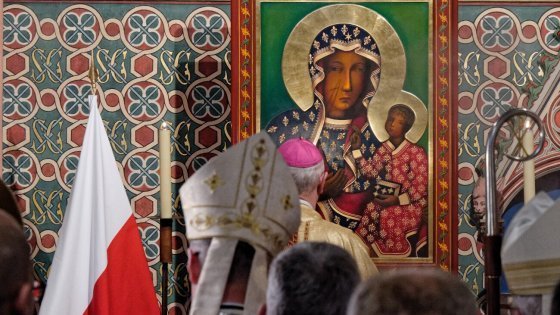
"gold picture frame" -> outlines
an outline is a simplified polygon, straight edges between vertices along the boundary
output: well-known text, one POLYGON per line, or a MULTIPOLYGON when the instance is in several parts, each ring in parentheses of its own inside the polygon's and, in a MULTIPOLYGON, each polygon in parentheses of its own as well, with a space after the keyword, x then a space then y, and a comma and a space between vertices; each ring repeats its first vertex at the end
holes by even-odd
POLYGON ((379 27, 374 32, 378 38, 395 36, 403 38, 405 63, 401 61, 398 49, 391 40, 387 40, 382 50, 387 58, 384 65, 391 70, 381 74, 378 98, 374 97, 369 104, 378 109, 383 106, 385 114, 379 116, 379 110, 368 110, 368 121, 375 126, 372 130, 381 141, 388 137, 383 127, 390 104, 403 103, 413 107, 420 127, 405 134, 408 140, 423 147, 428 157, 428 212, 427 255, 420 257, 390 257, 372 258, 380 267, 389 267, 404 265, 428 266, 437 265, 446 270, 457 270, 456 236, 457 231, 456 194, 456 184, 452 180, 456 163, 454 152, 455 132, 451 127, 456 119, 448 108, 453 91, 450 84, 457 79, 451 69, 453 49, 449 40, 454 29, 451 22, 456 17, 456 3, 445 1, 354 1, 350 4, 337 1, 309 1, 243 0, 236 4, 232 4, 232 136, 235 143, 266 127, 273 117, 284 110, 298 107, 303 111, 310 107, 312 96, 309 83, 299 80, 308 69, 295 59, 308 53, 302 52, 313 33, 322 27, 304 19, 313 12, 320 11, 329 6, 345 5, 351 10, 316 13, 318 20, 327 21, 338 18, 352 19, 364 29, 374 29, 375 20, 358 22, 353 8, 371 10, 395 30, 395 35, 379 27), (289 34, 298 23, 304 25, 306 39, 296 39, 288 62, 280 60, 287 54, 285 47, 289 34), (425 15, 416 21, 423 25, 419 28, 402 8, 421 8, 408 14, 425 15), (422 82, 410 82, 409 73, 418 73, 423 66, 422 82), (411 38, 411 30, 425 32, 420 38, 411 38), (412 50, 424 52, 411 59, 412 50), (423 111, 417 104, 424 104, 423 111), (280 73, 284 74, 282 79, 278 79, 280 73), (406 73, 401 70, 406 65, 406 73))

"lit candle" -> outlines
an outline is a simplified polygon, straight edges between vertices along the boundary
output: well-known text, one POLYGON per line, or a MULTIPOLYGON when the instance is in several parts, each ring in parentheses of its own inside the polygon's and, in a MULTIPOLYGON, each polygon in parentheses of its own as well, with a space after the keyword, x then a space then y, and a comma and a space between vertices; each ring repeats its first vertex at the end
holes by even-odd
POLYGON ((159 130, 160 176, 160 193, 161 215, 162 219, 172 219, 171 200, 172 199, 171 192, 171 177, 170 173, 171 165, 170 159, 171 151, 171 143, 170 145, 171 137, 171 131, 167 123, 163 122, 159 130))
MULTIPOLYGON (((527 203, 535 196, 535 164, 532 158, 531 160, 525 161, 523 165, 524 196, 524 202, 527 203)), ((523 137, 523 146, 528 156, 534 152, 534 141, 533 132, 530 127, 528 120, 525 127, 526 131, 523 137)))

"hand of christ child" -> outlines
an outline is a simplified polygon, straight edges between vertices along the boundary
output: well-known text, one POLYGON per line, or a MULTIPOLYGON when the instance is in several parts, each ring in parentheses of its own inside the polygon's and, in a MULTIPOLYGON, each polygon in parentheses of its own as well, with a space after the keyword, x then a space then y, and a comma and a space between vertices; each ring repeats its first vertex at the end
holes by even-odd
POLYGON ((376 199, 375 197, 373 200, 373 202, 378 204, 384 207, 394 206, 395 205, 399 205, 399 200, 397 196, 393 195, 378 195, 376 199))

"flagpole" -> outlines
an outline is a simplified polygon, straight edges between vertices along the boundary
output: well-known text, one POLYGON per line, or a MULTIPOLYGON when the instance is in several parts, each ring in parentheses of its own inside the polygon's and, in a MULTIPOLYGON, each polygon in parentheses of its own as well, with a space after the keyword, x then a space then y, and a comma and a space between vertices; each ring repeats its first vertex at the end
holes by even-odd
POLYGON ((98 77, 92 52, 88 76, 91 81, 91 94, 88 98, 89 113, 82 144, 79 163, 77 167, 54 256, 49 270, 48 285, 39 311, 41 315, 60 314, 102 314, 110 310, 112 315, 137 314, 156 314, 159 310, 158 300, 135 217, 133 213, 111 145, 97 105, 96 85, 98 77))
POLYGON ((171 183, 171 178, 170 173, 171 167, 170 158, 171 146, 170 142, 171 136, 171 131, 168 123, 164 121, 160 127, 159 132, 160 166, 160 199, 161 209, 160 232, 160 260, 162 264, 162 300, 161 311, 162 315, 167 313, 167 303, 168 271, 169 265, 172 261, 172 234, 171 183))
POLYGON ((93 49, 91 51, 90 65, 88 73, 88 76, 90 80, 91 88, 91 95, 94 96, 96 95, 96 86, 98 79, 99 76, 97 68, 95 67, 93 49))

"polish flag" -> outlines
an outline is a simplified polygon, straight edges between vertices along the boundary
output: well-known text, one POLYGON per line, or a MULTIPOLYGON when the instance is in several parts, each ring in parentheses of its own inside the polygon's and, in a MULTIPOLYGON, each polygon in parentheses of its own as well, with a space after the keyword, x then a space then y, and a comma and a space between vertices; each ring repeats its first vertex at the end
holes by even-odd
POLYGON ((51 266, 44 298, 40 310, 40 315, 112 314, 159 314, 160 310, 136 222, 131 209, 101 117, 97 108, 97 97, 89 96, 90 112, 79 162, 53 261, 51 266))

